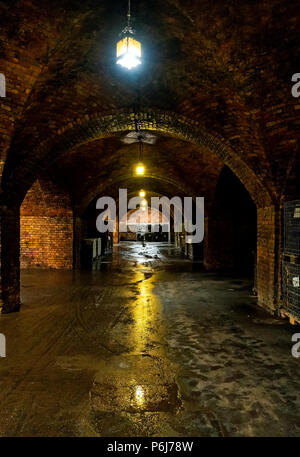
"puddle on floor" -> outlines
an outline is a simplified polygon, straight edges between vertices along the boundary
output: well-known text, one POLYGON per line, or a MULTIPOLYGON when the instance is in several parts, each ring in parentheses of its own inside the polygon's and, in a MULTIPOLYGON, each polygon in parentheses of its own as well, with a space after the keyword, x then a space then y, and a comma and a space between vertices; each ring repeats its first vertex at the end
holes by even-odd
POLYGON ((94 410, 110 412, 118 412, 123 411, 132 413, 145 412, 164 412, 176 411, 180 407, 181 403, 175 378, 175 368, 168 360, 157 357, 147 357, 139 355, 125 357, 115 358, 103 364, 103 368, 96 373, 90 395, 91 406, 94 410))

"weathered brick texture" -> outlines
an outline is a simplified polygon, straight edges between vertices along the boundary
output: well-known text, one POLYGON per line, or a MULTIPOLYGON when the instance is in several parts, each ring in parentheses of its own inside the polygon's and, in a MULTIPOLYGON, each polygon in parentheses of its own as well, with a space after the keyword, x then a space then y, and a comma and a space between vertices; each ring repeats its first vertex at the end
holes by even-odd
MULTIPOLYGON (((135 161, 136 147, 120 148, 120 137, 137 127, 155 132, 158 137, 157 144, 148 155, 149 164, 147 174, 149 189, 167 195, 171 194, 204 195, 210 202, 222 165, 227 165, 247 189, 259 212, 258 233, 258 283, 260 303, 271 309, 278 298, 277 294, 280 250, 277 214, 274 220, 270 208, 288 199, 299 198, 299 118, 300 98, 291 97, 291 75, 299 71, 298 57, 300 52, 298 3, 284 0, 264 0, 253 6, 253 1, 231 2, 204 0, 200 2, 154 1, 152 9, 148 0, 140 0, 137 22, 150 59, 133 74, 122 72, 114 63, 111 52, 113 31, 120 30, 123 24, 111 1, 96 2, 21 0, 17 2, 0 2, 0 71, 7 76, 7 97, 0 100, 0 153, 2 236, 2 273, 6 267, 3 289, 8 309, 19 306, 18 245, 16 210, 41 173, 55 174, 56 182, 63 182, 71 197, 77 215, 82 213, 101 190, 109 194, 112 188, 129 183, 128 159, 135 161), (8 266, 10 254, 14 258, 8 266)), ((71 268, 72 262, 72 216, 70 202, 66 203, 66 194, 55 191, 56 198, 36 199, 31 189, 22 207, 21 234, 21 258, 23 267, 71 268)), ((210 244, 206 262, 216 267, 230 262, 229 256, 216 245, 210 244)), ((224 218, 214 225, 213 219, 208 224, 208 241, 222 231, 227 231, 224 218)))
POLYGON ((276 311, 278 305, 276 302, 276 289, 277 285, 276 268, 276 210, 274 206, 258 209, 257 218, 257 285, 258 301, 260 305, 272 312, 276 311))
POLYGON ((21 207, 21 268, 34 268, 32 267, 70 269, 73 265, 73 214, 68 196, 59 188, 49 181, 38 179, 28 193, 21 207))

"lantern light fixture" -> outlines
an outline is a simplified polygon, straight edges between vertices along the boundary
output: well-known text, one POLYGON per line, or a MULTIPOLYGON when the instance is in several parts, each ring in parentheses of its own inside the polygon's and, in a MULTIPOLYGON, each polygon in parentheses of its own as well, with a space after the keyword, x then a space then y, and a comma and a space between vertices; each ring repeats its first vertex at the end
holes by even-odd
POLYGON ((146 192, 143 190, 142 189, 139 193, 139 195, 142 199, 143 198, 146 196, 146 192))
POLYGON ((139 175, 144 175, 145 171, 145 167, 144 167, 143 163, 139 163, 136 167, 136 174, 139 175))
POLYGON ((122 38, 118 41, 117 46, 117 50, 116 54, 117 58, 117 64, 118 64, 130 70, 141 64, 142 51, 142 47, 140 42, 135 39, 135 31, 131 25, 131 0, 128 0, 128 4, 127 23, 126 27, 122 30, 122 38))

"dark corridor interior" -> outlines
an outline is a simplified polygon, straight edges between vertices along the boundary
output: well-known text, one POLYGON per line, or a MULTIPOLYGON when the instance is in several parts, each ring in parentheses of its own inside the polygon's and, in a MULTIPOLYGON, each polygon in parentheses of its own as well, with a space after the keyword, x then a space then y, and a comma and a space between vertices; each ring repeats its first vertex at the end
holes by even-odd
POLYGON ((257 240, 257 212, 256 207, 248 192, 237 177, 233 174, 229 168, 225 166, 220 175, 216 188, 214 201, 212 206, 212 210, 217 226, 218 235, 216 239, 218 243, 224 244, 224 250, 227 254, 228 267, 239 273, 253 276, 256 258, 257 240))
POLYGON ((300 133, 299 2, 282 0, 130 0, 131 12, 126 16, 128 0, 0 0, 0 327, 7 342, 7 357, 0 358, 0 436, 170 436, 300 436, 299 358, 291 355, 292 336, 300 323, 300 133), (171 236, 151 237, 141 226, 149 226, 149 208, 152 197, 179 200, 167 222, 160 208, 157 224, 171 226, 171 236), (107 232, 96 229, 99 212, 95 203, 100 197, 111 198, 116 211, 116 226, 139 227, 140 235, 116 229, 107 232), (176 232, 176 208, 185 208, 186 198, 192 203, 187 222, 198 221, 197 197, 205 199, 197 240, 184 223, 176 232), (146 215, 134 223, 136 208, 122 205, 121 190, 126 191, 127 201, 138 196, 146 200, 138 209, 146 215))

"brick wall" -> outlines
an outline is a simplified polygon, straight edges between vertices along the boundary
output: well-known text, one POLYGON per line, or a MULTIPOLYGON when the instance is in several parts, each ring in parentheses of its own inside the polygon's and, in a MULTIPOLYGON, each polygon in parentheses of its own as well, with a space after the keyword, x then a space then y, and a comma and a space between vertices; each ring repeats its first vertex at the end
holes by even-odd
POLYGON ((21 207, 21 221, 20 225, 21 247, 21 268, 52 268, 71 269, 73 265, 73 213, 71 207, 70 199, 63 190, 49 181, 38 179, 29 191, 21 207))
MULTIPOLYGON (((17 206, 37 175, 40 166, 52 161, 60 154, 77 146, 90 144, 109 133, 136 130, 136 118, 140 123, 140 128, 164 132, 191 142, 215 155, 230 167, 248 190, 260 211, 258 232, 259 294, 261 304, 273 302, 270 280, 278 274, 278 235, 270 207, 273 203, 299 197, 297 169, 299 153, 299 100, 291 96, 291 76, 297 69, 299 50, 297 19, 297 3, 281 0, 260 2, 259 9, 252 7, 252 1, 222 3, 207 7, 208 2, 184 2, 173 11, 168 2, 162 2, 159 10, 153 10, 152 27, 141 19, 139 26, 153 42, 153 46, 164 53, 156 58, 155 83, 151 71, 143 73, 143 88, 140 105, 142 113, 136 114, 136 95, 134 80, 119 77, 107 60, 105 41, 111 30, 111 2, 103 2, 97 7, 89 2, 49 2, 42 5, 36 0, 16 2, 1 2, 1 40, 0 71, 5 73, 7 80, 7 97, 0 102, 0 134, 1 138, 0 171, 6 165, 2 183, 2 200, 7 206, 8 197, 16 193, 14 202, 17 206), (178 53, 168 47, 174 37, 178 37, 178 53), (187 17, 192 17, 195 26, 191 28, 187 17), (99 55, 103 71, 99 78, 99 55)), ((22 212, 22 265, 70 265, 71 239, 69 206, 42 207, 42 201, 37 201, 26 213, 22 212)), ((17 229, 19 221, 3 209, 2 242, 16 244, 10 233, 17 229)), ((198 179, 197 166, 187 173, 186 187, 198 179)), ((12 246, 4 246, 3 258, 9 263, 14 250, 12 246)), ((193 167, 197 157, 185 150, 179 165, 191 158, 193 167)), ((100 164, 103 170, 119 167, 117 159, 113 164, 104 161, 100 164)), ((82 193, 94 197, 98 182, 94 186, 82 193)), ((106 147, 101 156, 110 158, 106 147)), ((80 177, 78 189, 86 182, 80 177)), ((111 179, 111 172, 102 180, 111 179)), ((20 250, 16 246, 16 260, 20 250)))
POLYGON ((1 301, 2 313, 8 313, 14 311, 18 311, 20 308, 20 272, 19 259, 20 253, 19 249, 20 225, 20 208, 16 206, 9 206, 2 208, 1 215, 1 286, 2 292, 1 301))

